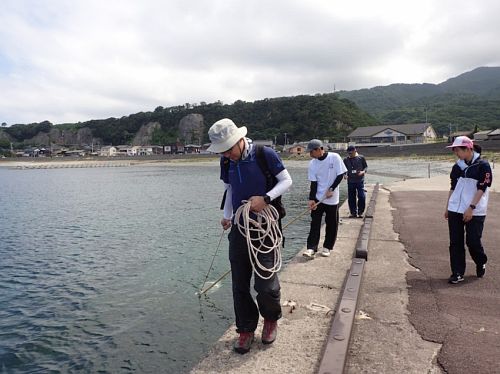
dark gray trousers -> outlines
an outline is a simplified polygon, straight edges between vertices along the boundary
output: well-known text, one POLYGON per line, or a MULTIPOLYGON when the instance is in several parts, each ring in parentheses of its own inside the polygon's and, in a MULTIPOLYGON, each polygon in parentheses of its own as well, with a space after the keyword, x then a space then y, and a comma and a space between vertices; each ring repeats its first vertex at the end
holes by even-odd
POLYGON ((472 220, 466 223, 463 222, 463 214, 454 212, 448 211, 448 221, 450 241, 449 251, 450 253, 450 262, 452 274, 457 274, 464 275, 466 267, 465 245, 466 243, 472 259, 476 265, 484 265, 487 261, 487 257, 484 251, 481 240, 484 224, 485 216, 473 216, 472 220), (464 232, 465 234, 465 242, 464 239, 464 232))
MULTIPOLYGON (((249 257, 246 239, 239 231, 237 227, 233 225, 229 235, 229 257, 232 273, 232 282, 233 298, 236 321, 237 332, 252 332, 256 330, 260 313, 264 319, 275 321, 281 318, 280 289, 280 283, 276 273, 269 279, 263 279, 256 275, 254 277, 254 288, 257 293, 256 299, 257 305, 251 295, 250 286, 253 271, 249 257)), ((265 267, 271 267, 274 262, 273 253, 264 255, 259 253, 259 260, 265 267)))
POLYGON ((329 205, 320 203, 315 210, 311 210, 311 218, 310 231, 307 240, 307 248, 317 251, 320 238, 321 227, 323 214, 325 214, 325 220, 326 226, 323 247, 332 250, 336 242, 339 222, 338 205, 329 205))

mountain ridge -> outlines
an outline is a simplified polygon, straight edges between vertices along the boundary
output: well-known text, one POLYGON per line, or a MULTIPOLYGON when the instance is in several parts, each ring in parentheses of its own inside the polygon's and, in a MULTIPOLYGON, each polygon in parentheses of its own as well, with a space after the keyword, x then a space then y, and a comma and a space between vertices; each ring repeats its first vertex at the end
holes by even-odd
POLYGON ((500 128, 500 67, 479 67, 446 80, 438 84, 425 83, 419 84, 410 84, 396 83, 385 86, 377 86, 373 88, 338 92, 339 96, 352 101, 357 104, 360 108, 376 118, 380 123, 391 124, 427 121, 434 124, 437 130, 442 132, 452 123, 459 129, 470 129, 476 125, 482 128, 500 128), (483 113, 478 112, 478 108, 482 109, 483 113))

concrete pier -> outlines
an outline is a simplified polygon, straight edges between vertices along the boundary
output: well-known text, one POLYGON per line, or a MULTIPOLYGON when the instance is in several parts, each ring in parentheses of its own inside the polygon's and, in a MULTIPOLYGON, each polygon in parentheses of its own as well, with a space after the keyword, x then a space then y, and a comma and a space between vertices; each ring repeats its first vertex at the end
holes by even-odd
MULTIPOLYGON (((466 281, 457 286, 448 285, 449 261, 447 253, 447 227, 443 217, 450 180, 447 175, 430 178, 411 179, 380 188, 370 236, 368 253, 353 333, 344 373, 440 373, 444 370, 449 373, 494 372, 494 362, 500 354, 500 283, 500 259, 493 246, 500 241, 500 223, 492 223, 500 208, 499 182, 495 179, 491 190, 489 216, 484 230, 485 248, 490 259, 485 278, 477 279, 469 259, 466 281), (484 297, 474 297, 472 293, 479 293, 484 297), (452 340, 459 336, 459 345, 452 340), (442 311, 440 305, 447 306, 442 311)), ((313 260, 304 260, 300 252, 281 273, 283 317, 279 322, 278 338, 271 346, 264 346, 260 341, 262 320, 256 333, 256 339, 249 354, 241 355, 232 352, 232 344, 237 335, 233 325, 212 348, 205 358, 193 368, 192 373, 317 373, 322 360, 331 324, 335 315, 346 274, 350 266, 362 223, 362 219, 349 219, 346 202, 339 211, 342 221, 337 242, 331 256, 327 258, 318 256, 313 260)), ((368 200, 373 187, 368 187, 368 200)))

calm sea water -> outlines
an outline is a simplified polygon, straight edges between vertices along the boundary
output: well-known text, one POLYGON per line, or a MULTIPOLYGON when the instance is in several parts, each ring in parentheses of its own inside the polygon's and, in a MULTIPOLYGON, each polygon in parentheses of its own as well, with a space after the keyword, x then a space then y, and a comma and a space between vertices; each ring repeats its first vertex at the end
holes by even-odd
MULTIPOLYGON (((222 188, 217 163, 109 168, 27 170, 0 169, 0 373, 38 373, 99 372, 178 373, 187 372, 234 321, 229 277, 200 299, 195 294, 203 284, 222 232, 219 223, 221 215, 219 208, 222 188)), ((305 210, 308 187, 306 163, 290 163, 288 167, 295 184, 284 199, 290 220, 305 210)), ((309 217, 305 216, 286 229, 285 263, 303 248, 308 230, 309 217)), ((209 278, 213 281, 228 269, 227 239, 224 235, 209 278)), ((396 179, 386 176, 395 170, 395 163, 372 163, 384 176, 369 175, 367 182, 388 182, 396 179)), ((412 169, 404 175, 425 176, 428 170, 424 164, 409 167, 406 162, 397 167, 399 179, 404 170, 412 169)), ((345 197, 345 182, 341 187, 345 197)))

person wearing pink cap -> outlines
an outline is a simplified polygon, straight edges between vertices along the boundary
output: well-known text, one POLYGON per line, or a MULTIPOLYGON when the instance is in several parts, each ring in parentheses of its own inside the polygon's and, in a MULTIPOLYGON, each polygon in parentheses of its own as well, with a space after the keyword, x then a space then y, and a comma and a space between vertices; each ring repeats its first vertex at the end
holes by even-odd
POLYGON ((487 259, 481 240, 487 209, 489 190, 492 180, 492 173, 489 163, 480 156, 481 148, 466 136, 458 136, 448 148, 452 149, 458 159, 450 174, 451 185, 444 217, 448 222, 450 242, 449 248, 451 269, 452 273, 447 282, 457 284, 463 281, 466 267, 465 243, 476 266, 476 276, 481 279, 485 274, 487 259))

